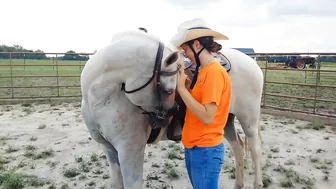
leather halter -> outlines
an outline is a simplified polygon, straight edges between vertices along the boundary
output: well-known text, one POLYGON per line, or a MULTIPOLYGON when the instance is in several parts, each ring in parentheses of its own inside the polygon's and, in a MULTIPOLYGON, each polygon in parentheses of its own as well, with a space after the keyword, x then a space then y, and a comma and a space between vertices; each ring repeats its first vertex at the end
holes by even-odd
MULTIPOLYGON (((143 114, 147 114, 152 117, 160 121, 162 120, 166 120, 166 118, 174 114, 174 112, 178 109, 178 105, 175 101, 175 103, 174 107, 167 111, 167 112, 163 109, 161 93, 163 89, 161 84, 160 81, 160 76, 170 76, 174 75, 180 70, 181 66, 178 66, 177 70, 170 72, 165 71, 161 71, 161 66, 163 54, 164 46, 162 42, 159 42, 158 50, 156 56, 156 58, 154 66, 153 74, 149 80, 143 85, 138 88, 134 89, 135 90, 126 91, 125 87, 125 83, 122 83, 121 91, 122 90, 124 90, 126 94, 127 93, 133 93, 138 91, 144 88, 150 84, 153 80, 153 91, 156 95, 158 100, 158 104, 157 108, 155 112, 148 112, 142 109, 142 108, 138 106, 141 110, 143 110, 143 114)), ((155 128, 155 125, 151 127, 155 128)))

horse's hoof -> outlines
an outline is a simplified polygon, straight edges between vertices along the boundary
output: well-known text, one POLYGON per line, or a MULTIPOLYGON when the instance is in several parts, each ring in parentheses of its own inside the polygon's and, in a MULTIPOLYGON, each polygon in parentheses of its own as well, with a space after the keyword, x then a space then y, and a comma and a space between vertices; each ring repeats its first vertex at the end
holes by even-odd
POLYGON ((259 183, 254 183, 254 189, 262 189, 263 187, 263 183, 261 182, 259 183))
POLYGON ((243 189, 244 185, 245 184, 235 184, 234 189, 243 189))

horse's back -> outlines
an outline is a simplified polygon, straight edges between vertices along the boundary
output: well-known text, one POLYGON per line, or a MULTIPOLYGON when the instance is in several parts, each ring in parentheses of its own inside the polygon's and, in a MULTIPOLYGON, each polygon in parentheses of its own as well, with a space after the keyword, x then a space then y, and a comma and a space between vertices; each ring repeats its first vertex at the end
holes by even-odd
POLYGON ((235 49, 225 48, 223 48, 220 52, 224 55, 230 60, 232 67, 229 74, 233 76, 237 73, 241 73, 244 72, 248 73, 248 76, 255 79, 259 79, 263 78, 263 75, 261 70, 259 66, 255 60, 249 56, 242 52, 235 49))
POLYGON ((231 79, 232 85, 232 93, 231 113, 236 114, 242 111, 247 111, 253 113, 254 111, 259 112, 257 109, 260 108, 263 84, 263 74, 260 67, 254 59, 247 55, 235 49, 223 48, 220 52, 229 59, 231 65, 231 69, 229 73, 231 79))

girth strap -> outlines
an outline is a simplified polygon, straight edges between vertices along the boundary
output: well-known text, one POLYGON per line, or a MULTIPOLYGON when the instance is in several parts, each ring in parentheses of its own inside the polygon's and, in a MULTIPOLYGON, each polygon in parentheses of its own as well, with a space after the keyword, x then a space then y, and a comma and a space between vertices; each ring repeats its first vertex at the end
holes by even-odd
POLYGON ((161 129, 162 128, 155 128, 157 129, 152 129, 149 137, 147 141, 147 144, 149 144, 155 141, 160 133, 161 129))

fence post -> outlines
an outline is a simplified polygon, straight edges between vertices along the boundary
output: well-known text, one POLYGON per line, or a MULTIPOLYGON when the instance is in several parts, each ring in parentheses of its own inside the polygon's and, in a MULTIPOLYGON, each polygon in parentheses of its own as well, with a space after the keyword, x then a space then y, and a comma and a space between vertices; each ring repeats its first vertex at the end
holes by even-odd
POLYGON ((305 85, 307 82, 307 67, 306 65, 305 72, 305 85))
POLYGON ((14 100, 14 88, 13 84, 14 86, 13 81, 13 73, 12 58, 12 53, 8 54, 10 55, 10 72, 11 86, 11 95, 14 100))
POLYGON ((316 108, 317 92, 318 85, 320 78, 319 80, 320 75, 319 77, 320 73, 320 53, 318 56, 318 62, 316 74, 316 78, 315 89, 314 100, 314 104, 313 113, 316 114, 316 108))
POLYGON ((56 70, 57 84, 57 97, 59 97, 59 73, 58 58, 56 53, 56 70))
POLYGON ((321 71, 321 60, 319 60, 318 63, 318 83, 320 83, 321 74, 320 69, 321 71))
MULTIPOLYGON (((53 63, 53 72, 55 69, 55 57, 52 57, 53 63)), ((56 55, 57 57, 57 54, 56 55)))
POLYGON ((263 107, 265 107, 266 103, 266 79, 267 81, 266 77, 268 68, 268 56, 266 53, 266 62, 265 66, 264 79, 263 94, 264 92, 263 99, 263 107))
POLYGON ((24 69, 25 71, 26 58, 26 53, 24 53, 24 69))

